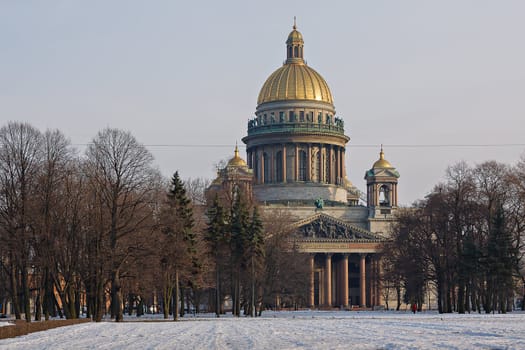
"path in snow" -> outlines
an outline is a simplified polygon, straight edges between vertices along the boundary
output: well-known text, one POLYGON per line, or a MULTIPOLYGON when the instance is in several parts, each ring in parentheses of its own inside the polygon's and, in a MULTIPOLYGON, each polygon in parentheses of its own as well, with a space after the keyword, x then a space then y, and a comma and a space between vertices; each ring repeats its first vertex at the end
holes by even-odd
POLYGON ((289 312, 271 313, 267 312, 260 318, 238 318, 226 317, 218 319, 210 317, 184 319, 179 322, 125 322, 121 323, 107 322, 83 324, 34 333, 18 338, 0 340, 0 349, 274 349, 480 349, 525 349, 525 314, 489 315, 460 315, 416 314, 385 312, 289 312))

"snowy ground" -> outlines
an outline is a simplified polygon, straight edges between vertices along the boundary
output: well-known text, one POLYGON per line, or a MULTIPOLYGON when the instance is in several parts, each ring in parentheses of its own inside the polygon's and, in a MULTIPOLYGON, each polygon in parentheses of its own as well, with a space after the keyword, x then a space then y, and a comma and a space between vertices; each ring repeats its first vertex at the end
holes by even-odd
POLYGON ((416 314, 402 312, 336 312, 304 311, 300 312, 265 312, 260 319, 223 317, 218 320, 211 315, 186 318, 179 322, 168 322, 157 319, 147 318, 135 323, 136 318, 130 318, 124 323, 105 322, 83 324, 34 333, 22 337, 0 340, 0 349, 274 349, 462 349, 525 349, 525 313, 514 313, 503 315, 468 315, 426 313, 416 314))

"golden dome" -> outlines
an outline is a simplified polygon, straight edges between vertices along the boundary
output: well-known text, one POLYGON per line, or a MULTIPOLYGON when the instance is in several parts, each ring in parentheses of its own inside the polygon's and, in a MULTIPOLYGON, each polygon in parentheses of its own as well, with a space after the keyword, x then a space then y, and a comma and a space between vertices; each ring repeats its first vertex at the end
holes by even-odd
POLYGON ((227 166, 242 167, 247 167, 247 165, 246 161, 242 159, 239 155, 239 153, 237 145, 236 145, 234 153, 234 157, 230 159, 227 166))
POLYGON ((374 163, 372 168, 393 168, 393 166, 385 159, 384 158, 384 153, 382 147, 381 148, 380 155, 380 159, 378 160, 374 163))
POLYGON ((313 69, 307 66, 303 57, 303 38, 300 32, 296 30, 295 22, 293 28, 286 41, 287 47, 287 59, 284 65, 271 74, 264 84, 259 94, 257 103, 260 104, 274 101, 299 100, 307 100, 323 102, 333 105, 333 98, 327 83, 322 76, 313 69))
POLYGON ((268 102, 286 100, 309 100, 325 102, 333 105, 333 98, 328 85, 321 75, 314 70, 303 63, 304 64, 286 64, 278 69, 273 73, 269 77, 264 84, 259 94, 257 103, 260 104, 268 102))
POLYGON ((287 38, 286 44, 291 45, 289 44, 298 43, 304 43, 302 34, 298 31, 295 29, 295 25, 294 28, 287 38))

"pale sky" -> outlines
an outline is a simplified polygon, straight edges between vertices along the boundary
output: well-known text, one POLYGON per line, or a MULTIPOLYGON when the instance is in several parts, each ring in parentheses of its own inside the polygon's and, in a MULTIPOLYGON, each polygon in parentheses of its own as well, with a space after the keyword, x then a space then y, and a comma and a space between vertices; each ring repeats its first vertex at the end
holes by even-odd
POLYGON ((258 93, 267 77, 282 64, 285 58, 285 42, 296 15, 298 28, 305 40, 305 57, 309 65, 323 76, 331 88, 337 113, 345 122, 346 133, 351 139, 347 146, 347 172, 350 180, 362 191, 366 190, 364 175, 378 157, 379 145, 384 143, 385 157, 400 171, 399 190, 400 203, 407 205, 423 197, 442 179, 447 166, 464 159, 472 165, 493 159, 510 164, 516 163, 525 150, 525 0, 500 0, 310 1, 152 1, 112 0, 88 1, 58 0, 34 1, 0 0, 0 126, 10 120, 27 121, 39 129, 58 128, 82 151, 101 128, 112 127, 128 130, 152 151, 158 167, 166 177, 178 169, 183 178, 215 177, 215 163, 233 156, 234 145, 246 134, 247 121, 254 116, 258 93))

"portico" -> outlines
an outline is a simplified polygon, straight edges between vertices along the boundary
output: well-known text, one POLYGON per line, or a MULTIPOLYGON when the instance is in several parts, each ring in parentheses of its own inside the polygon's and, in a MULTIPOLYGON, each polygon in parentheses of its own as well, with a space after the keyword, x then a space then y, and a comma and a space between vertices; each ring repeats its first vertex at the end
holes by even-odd
POLYGON ((380 304, 380 282, 379 255, 381 245, 384 239, 365 230, 321 213, 297 223, 297 232, 293 239, 299 251, 309 254, 310 279, 309 294, 309 306, 314 307, 323 307, 327 308, 338 307, 344 308, 359 307, 373 307, 380 304))

